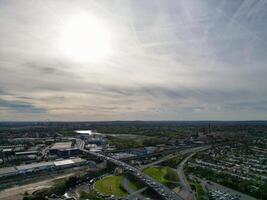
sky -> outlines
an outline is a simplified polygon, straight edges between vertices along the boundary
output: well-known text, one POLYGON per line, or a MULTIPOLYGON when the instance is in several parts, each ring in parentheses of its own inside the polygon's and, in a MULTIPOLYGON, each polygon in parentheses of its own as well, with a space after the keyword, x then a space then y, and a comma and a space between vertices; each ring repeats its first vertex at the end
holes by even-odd
POLYGON ((26 0, 0 0, 0 121, 13 121, 20 120, 27 121, 52 120, 63 121, 139 120, 267 120, 267 0, 223 0, 219 1, 209 0, 183 0, 179 1, 167 0, 62 0, 26 0))

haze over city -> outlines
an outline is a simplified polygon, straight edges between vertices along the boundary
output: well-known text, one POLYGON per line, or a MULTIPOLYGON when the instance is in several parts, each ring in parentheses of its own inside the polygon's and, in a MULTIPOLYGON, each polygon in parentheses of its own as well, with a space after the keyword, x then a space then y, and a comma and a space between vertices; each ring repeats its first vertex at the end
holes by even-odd
POLYGON ((160 1, 132 1, 124 0, 78 1, 32 0, 26 1, 0 0, 0 119, 5 121, 28 120, 154 120, 265 120, 267 115, 267 78, 267 42, 267 1, 238 0, 232 1, 228 0, 216 1, 210 0, 160 1))
POLYGON ((267 0, 89 0, 0 0, 0 200, 267 200, 267 27, 267 0))

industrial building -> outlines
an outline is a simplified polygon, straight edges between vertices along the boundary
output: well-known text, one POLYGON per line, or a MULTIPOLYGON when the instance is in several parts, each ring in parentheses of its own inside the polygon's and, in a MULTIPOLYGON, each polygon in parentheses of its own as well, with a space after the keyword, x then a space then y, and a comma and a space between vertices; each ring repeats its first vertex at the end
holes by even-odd
POLYGON ((58 161, 55 161, 54 164, 56 168, 65 168, 77 166, 85 163, 86 161, 86 160, 79 158, 75 158, 71 159, 66 159, 58 161))
POLYGON ((55 153, 56 155, 57 151, 69 149, 73 148, 72 147, 72 142, 56 142, 58 143, 54 143, 53 145, 49 150, 50 153, 53 154, 55 153))
POLYGON ((49 150, 49 154, 53 155, 57 155, 59 157, 66 158, 77 155, 81 152, 80 151, 78 148, 73 148, 72 142, 58 142, 54 144, 49 150))
POLYGON ((33 155, 37 155, 38 153, 38 151, 25 151, 23 152, 15 152, 15 155, 18 156, 22 156, 33 155))
POLYGON ((31 164, 21 165, 16 167, 18 171, 18 173, 26 173, 39 171, 44 170, 50 169, 54 167, 54 162, 41 162, 39 163, 35 163, 31 164))
POLYGON ((3 168, 0 168, 0 178, 8 176, 14 175, 18 172, 17 171, 15 167, 7 167, 3 168))
POLYGON ((21 165, 14 167, 12 167, 0 168, 0 178, 13 175, 19 174, 23 174, 27 173, 36 172, 40 171, 53 169, 58 170, 56 169, 61 169, 78 166, 85 164, 87 161, 78 157, 76 158, 68 159, 53 161, 55 162, 43 162, 28 164, 21 165))
POLYGON ((26 161, 35 160, 37 159, 38 151, 27 151, 23 152, 15 152, 15 159, 21 161, 26 161))
POLYGON ((99 136, 91 137, 86 140, 86 143, 89 144, 94 144, 99 146, 103 145, 101 146, 107 145, 108 142, 107 141, 102 135, 99 136))
POLYGON ((14 145, 14 148, 7 148, 3 149, 1 153, 3 162, 12 162, 16 160, 19 161, 27 161, 36 160, 38 156, 38 151, 16 151, 21 149, 21 147, 20 146, 16 147, 14 145))

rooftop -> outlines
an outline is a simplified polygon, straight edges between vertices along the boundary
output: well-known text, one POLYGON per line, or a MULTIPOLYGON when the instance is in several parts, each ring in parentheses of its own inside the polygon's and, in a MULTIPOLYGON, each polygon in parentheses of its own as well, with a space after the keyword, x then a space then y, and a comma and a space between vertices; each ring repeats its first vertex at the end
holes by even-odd
POLYGON ((73 162, 78 163, 86 161, 85 160, 79 157, 71 159, 73 162))
POLYGON ((84 162, 85 160, 81 158, 77 157, 77 158, 68 159, 56 161, 54 162, 55 166, 61 166, 71 164, 84 162))
POLYGON ((27 151, 23 152, 17 152, 14 154, 19 155, 23 155, 36 154, 39 152, 37 151, 27 151))
POLYGON ((52 166, 55 164, 52 162, 41 162, 39 163, 35 163, 31 164, 23 165, 16 166, 17 169, 20 170, 25 170, 32 169, 42 167, 48 166, 46 167, 52 166))
POLYGON ((72 142, 58 142, 54 144, 51 148, 52 149, 70 149, 72 146, 72 142))
POLYGON ((2 150, 4 152, 12 152, 13 151, 12 148, 7 148, 2 150))
POLYGON ((55 166, 61 166, 75 163, 70 159, 68 159, 66 160, 56 161, 54 162, 55 166))
POLYGON ((15 167, 7 167, 3 168, 0 168, 0 175, 8 174, 11 173, 16 172, 16 171, 15 167))

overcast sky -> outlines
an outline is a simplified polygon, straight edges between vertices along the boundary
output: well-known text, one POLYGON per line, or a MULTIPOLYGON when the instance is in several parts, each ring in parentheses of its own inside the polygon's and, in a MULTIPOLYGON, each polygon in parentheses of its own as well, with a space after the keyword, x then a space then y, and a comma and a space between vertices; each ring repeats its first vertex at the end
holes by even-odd
POLYGON ((0 0, 0 120, 249 120, 266 119, 267 111, 267 0, 223 0, 219 1, 209 0, 186 0, 182 1, 164 0, 117 0, 83 0, 26 0, 0 0), (77 56, 67 56, 59 46, 65 25, 81 13, 91 16, 102 24, 111 35, 112 52, 108 58, 93 61, 79 60, 77 56))

